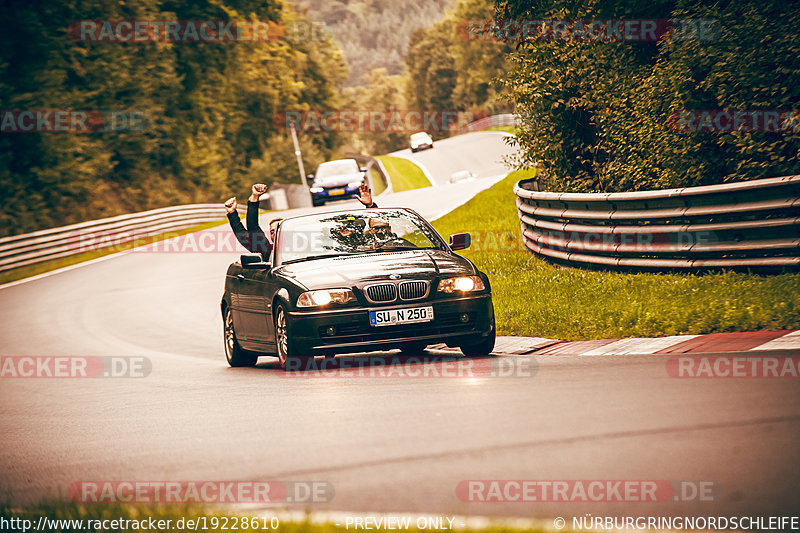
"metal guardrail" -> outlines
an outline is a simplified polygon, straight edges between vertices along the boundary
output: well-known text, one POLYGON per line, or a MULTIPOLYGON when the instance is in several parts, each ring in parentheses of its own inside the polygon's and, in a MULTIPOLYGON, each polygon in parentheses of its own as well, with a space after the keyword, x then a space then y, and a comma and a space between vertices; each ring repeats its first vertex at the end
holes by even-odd
POLYGON ((567 193, 539 191, 536 179, 519 181, 514 188, 524 244, 531 252, 555 262, 584 268, 598 267, 643 270, 699 270, 720 268, 766 270, 800 267, 800 175, 715 185, 665 190, 618 193, 567 193))
POLYGON ((462 134, 464 132, 481 131, 490 127, 509 126, 516 126, 518 123, 516 114, 500 114, 486 117, 465 125, 459 130, 462 134))
MULTIPOLYGON (((0 272, 81 253, 88 249, 97 250, 131 242, 137 239, 154 236, 166 232, 176 231, 209 222, 225 220, 225 210, 221 204, 194 204, 182 206, 164 208, 80 223, 67 226, 0 238, 0 272)), ((244 206, 239 206, 240 213, 244 214, 245 210, 244 206)))

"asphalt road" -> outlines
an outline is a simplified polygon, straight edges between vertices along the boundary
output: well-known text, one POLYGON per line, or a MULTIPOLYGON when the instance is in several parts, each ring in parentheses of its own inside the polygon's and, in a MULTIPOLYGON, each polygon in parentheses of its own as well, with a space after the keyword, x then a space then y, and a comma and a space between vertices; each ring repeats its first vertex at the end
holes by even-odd
POLYGON ((507 171, 502 159, 514 151, 513 147, 506 142, 507 137, 512 137, 507 133, 495 131, 485 131, 434 141, 434 148, 413 153, 407 148, 388 155, 410 159, 423 168, 425 172, 435 185, 446 185, 453 173, 463 170, 471 171, 479 178, 493 176, 507 171))
MULTIPOLYGON (((390 365, 396 377, 379 377, 395 353, 337 357, 336 367, 324 377, 307 373, 283 374, 266 358, 254 369, 229 369, 224 359, 219 305, 225 269, 236 253, 161 253, 138 251, 0 290, 1 356, 132 356, 143 358, 152 370, 141 378, 49 379, 0 378, 0 494, 22 504, 48 496, 66 496, 71 485, 81 481, 327 481, 336 493, 330 501, 290 505, 302 509, 533 517, 576 516, 583 514, 705 515, 782 514, 797 512, 796 487, 800 474, 800 387, 797 379, 678 379, 667 376, 664 356, 491 358, 461 361, 434 352, 415 366, 390 365), (651 480, 713 487, 709 501, 500 503, 466 502, 455 491, 463 480, 651 480), (473 365, 462 377, 437 376, 457 365, 473 365), (365 371, 342 369, 362 361, 371 366, 365 371), (509 367, 514 377, 502 377, 509 367)), ((465 201, 483 181, 454 185, 447 196, 411 192, 383 198, 382 204, 409 204, 431 218, 445 201, 465 201)))

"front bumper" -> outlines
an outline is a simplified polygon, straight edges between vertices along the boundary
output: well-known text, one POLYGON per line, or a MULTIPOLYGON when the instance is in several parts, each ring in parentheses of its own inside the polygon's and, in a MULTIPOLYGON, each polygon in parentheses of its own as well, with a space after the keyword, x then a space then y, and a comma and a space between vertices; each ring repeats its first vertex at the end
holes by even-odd
POLYGON ((312 199, 318 202, 323 201, 331 201, 345 199, 350 199, 359 195, 359 187, 352 188, 345 186, 342 187, 333 187, 329 189, 325 189, 320 192, 311 192, 312 199))
POLYGON ((412 304, 406 303, 395 305, 324 310, 320 311, 293 311, 288 313, 289 333, 298 355, 317 355, 389 349, 396 348, 405 343, 425 341, 428 345, 444 342, 452 346, 463 344, 474 344, 491 333, 493 312, 491 294, 481 294, 473 296, 434 300, 419 301, 412 304), (434 320, 430 322, 390 326, 373 327, 369 322, 369 310, 421 307, 429 305, 434 307, 434 320), (335 334, 329 335, 326 330, 330 327, 336 328, 335 334), (470 319, 462 323, 461 316, 466 313, 470 319))

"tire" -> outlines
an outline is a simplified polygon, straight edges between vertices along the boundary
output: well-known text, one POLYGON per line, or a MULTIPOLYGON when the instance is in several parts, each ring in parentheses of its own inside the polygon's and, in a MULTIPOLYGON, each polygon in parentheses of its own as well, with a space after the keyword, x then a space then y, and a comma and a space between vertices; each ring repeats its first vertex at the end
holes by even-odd
POLYGON ((231 367, 251 367, 255 366, 259 354, 245 350, 240 347, 236 338, 230 307, 226 307, 224 316, 223 333, 226 358, 231 367))
POLYGON ((325 202, 323 201, 318 201, 314 199, 312 199, 312 204, 314 207, 318 207, 324 205, 325 202))
POLYGON ((494 315, 494 311, 492 308, 491 322, 490 320, 491 330, 488 336, 484 339, 475 344, 463 345, 459 347, 465 356, 472 357, 482 357, 490 355, 494 348, 496 336, 496 331, 494 315))
POLYGON ((274 322, 275 338, 279 367, 285 371, 301 370, 308 369, 310 364, 313 360, 314 356, 299 356, 295 354, 295 350, 291 338, 290 329, 286 313, 285 303, 280 303, 275 306, 274 322))
POLYGON ((403 355, 408 356, 413 356, 418 355, 422 352, 427 348, 427 344, 420 342, 415 342, 411 343, 408 343, 400 346, 400 349, 403 355))

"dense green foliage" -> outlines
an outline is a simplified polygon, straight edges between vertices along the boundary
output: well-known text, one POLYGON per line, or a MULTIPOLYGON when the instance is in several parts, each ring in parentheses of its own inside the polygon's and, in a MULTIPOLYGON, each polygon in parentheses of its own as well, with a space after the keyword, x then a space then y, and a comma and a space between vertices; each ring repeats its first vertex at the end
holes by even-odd
POLYGON ((473 245, 463 253, 488 275, 491 282, 499 335, 519 335, 574 340, 741 331, 800 329, 800 274, 793 273, 765 276, 731 272, 700 274, 625 273, 590 271, 555 266, 530 254, 522 243, 512 187, 516 180, 532 177, 532 171, 514 171, 506 178, 432 224, 444 237, 457 232, 471 232, 473 245))
MULTIPOLYGON (((66 29, 75 20, 274 20, 291 28, 303 20, 281 0, 142 0, 128 3, 109 0, 44 0, 36 2, 13 0, 3 4, 0 26, 0 108, 6 110, 114 110, 142 112, 148 121, 142 131, 104 131, 89 133, 0 133, 0 189, 4 201, 0 215, 2 235, 168 205, 220 201, 232 194, 244 194, 253 181, 297 181, 297 168, 290 137, 273 123, 274 114, 283 110, 337 108, 340 104, 338 86, 346 77, 346 67, 339 51, 332 43, 299 36, 268 42, 152 42, 130 43, 72 41, 66 29)), ((336 133, 301 136, 301 144, 308 169, 330 156, 343 140, 336 133)))
MULTIPOLYGON (((343 90, 343 109, 349 110, 372 111, 390 111, 407 109, 407 103, 402 89, 405 83, 405 75, 389 75, 386 68, 377 68, 362 76, 362 85, 348 87, 343 90)), ((409 131, 356 131, 354 132, 345 132, 345 141, 352 151, 367 154, 383 154, 407 147, 409 131)))
POLYGON ((429 28, 417 30, 411 37, 406 62, 408 69, 408 104, 413 109, 472 110, 491 114, 507 112, 513 107, 504 99, 499 98, 497 79, 505 75, 509 67, 507 55, 513 49, 508 43, 471 40, 465 30, 472 21, 492 20, 493 10, 491 0, 461 0, 445 19, 429 28))
POLYGON ((498 19, 701 19, 717 21, 711 39, 678 39, 671 35, 655 42, 611 42, 575 40, 546 40, 522 43, 512 57, 514 67, 505 80, 511 97, 524 121, 518 139, 523 151, 519 167, 539 166, 540 177, 551 190, 592 191, 624 191, 710 184, 800 173, 800 134, 796 132, 706 132, 684 133, 669 127, 670 115, 686 110, 797 110, 800 103, 800 43, 795 34, 800 21, 800 4, 779 0, 723 0, 712 3, 696 0, 614 0, 599 2, 592 0, 496 0, 498 19))
POLYGON ((322 22, 342 50, 351 71, 347 85, 358 85, 364 83, 363 76, 376 68, 385 68, 389 75, 403 74, 409 36, 415 29, 427 27, 441 18, 452 0, 295 0, 299 5, 308 9, 308 17, 316 21, 322 22))

